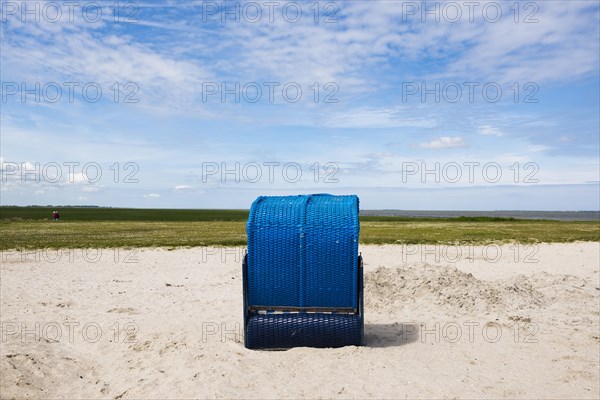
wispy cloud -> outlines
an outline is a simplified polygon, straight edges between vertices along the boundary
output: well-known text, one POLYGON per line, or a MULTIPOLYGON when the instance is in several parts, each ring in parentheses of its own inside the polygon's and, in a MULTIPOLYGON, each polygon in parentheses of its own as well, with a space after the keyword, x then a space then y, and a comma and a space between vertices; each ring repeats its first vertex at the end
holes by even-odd
POLYGON ((463 139, 463 138, 459 136, 455 137, 444 136, 436 139, 432 141, 419 144, 419 147, 426 149, 441 149, 454 148, 467 147, 467 145, 463 139))
POLYGON ((334 113, 326 116, 323 125, 330 128, 394 128, 409 127, 432 128, 437 126, 437 121, 434 115, 427 115, 415 116, 414 111, 406 107, 382 108, 373 108, 363 107, 361 108, 353 109, 338 113, 334 113))
POLYGON ((504 136, 504 132, 499 129, 499 128, 488 125, 483 125, 479 127, 479 132, 481 135, 490 136, 495 136, 500 137, 504 136))

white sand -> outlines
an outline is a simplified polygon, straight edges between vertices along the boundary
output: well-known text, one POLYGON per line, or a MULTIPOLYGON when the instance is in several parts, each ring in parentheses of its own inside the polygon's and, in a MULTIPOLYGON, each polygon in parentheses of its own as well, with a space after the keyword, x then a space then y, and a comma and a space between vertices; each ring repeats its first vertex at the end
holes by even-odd
POLYGON ((296 348, 285 351, 253 351, 243 348, 242 326, 241 249, 111 250, 84 252, 80 250, 37 252, 30 254, 4 253, 0 276, 2 337, 0 354, 1 398, 40 398, 364 398, 599 398, 600 302, 600 243, 500 247, 362 246, 365 263, 366 346, 331 349, 296 348))

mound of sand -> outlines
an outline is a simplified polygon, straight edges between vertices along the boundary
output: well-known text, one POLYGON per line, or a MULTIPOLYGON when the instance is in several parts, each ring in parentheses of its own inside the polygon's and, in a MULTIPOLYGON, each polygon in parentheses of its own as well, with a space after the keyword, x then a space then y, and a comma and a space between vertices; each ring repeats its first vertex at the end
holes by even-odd
POLYGON ((495 312, 503 310, 518 310, 526 308, 539 307, 545 305, 545 297, 543 293, 535 288, 528 278, 522 277, 505 281, 488 282, 475 278, 472 273, 461 272, 457 267, 437 266, 426 264, 418 266, 402 267, 395 268, 379 267, 376 271, 365 273, 365 307, 384 310, 392 313, 403 308, 425 307, 455 314, 471 314, 475 312, 495 312))

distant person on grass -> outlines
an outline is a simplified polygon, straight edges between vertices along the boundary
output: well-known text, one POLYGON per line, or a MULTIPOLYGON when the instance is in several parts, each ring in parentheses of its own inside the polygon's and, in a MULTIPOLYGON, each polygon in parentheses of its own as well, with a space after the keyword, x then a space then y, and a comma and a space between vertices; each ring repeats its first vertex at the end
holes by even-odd
POLYGON ((55 211, 53 211, 53 220, 56 221, 57 219, 57 212, 55 211))

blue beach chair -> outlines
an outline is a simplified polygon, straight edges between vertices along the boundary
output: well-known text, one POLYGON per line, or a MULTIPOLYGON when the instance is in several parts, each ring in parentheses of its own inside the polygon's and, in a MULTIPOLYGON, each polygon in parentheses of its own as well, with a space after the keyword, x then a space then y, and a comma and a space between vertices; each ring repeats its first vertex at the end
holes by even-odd
POLYGON ((248 251, 243 263, 244 327, 245 347, 252 349, 266 348, 315 347, 339 347, 349 345, 362 345, 364 336, 362 259, 358 253, 359 227, 358 211, 360 202, 356 196, 337 196, 322 194, 311 195, 258 197, 252 205, 247 223, 248 251))

